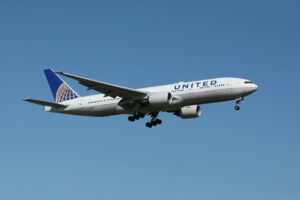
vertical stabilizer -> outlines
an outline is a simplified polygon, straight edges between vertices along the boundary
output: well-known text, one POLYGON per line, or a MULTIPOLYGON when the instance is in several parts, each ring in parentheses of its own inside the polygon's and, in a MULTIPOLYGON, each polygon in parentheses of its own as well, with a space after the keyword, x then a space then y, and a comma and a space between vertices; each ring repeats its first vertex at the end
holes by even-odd
POLYGON ((44 72, 51 90, 56 103, 57 103, 73 99, 77 98, 80 96, 64 81, 51 69, 45 69, 44 72))

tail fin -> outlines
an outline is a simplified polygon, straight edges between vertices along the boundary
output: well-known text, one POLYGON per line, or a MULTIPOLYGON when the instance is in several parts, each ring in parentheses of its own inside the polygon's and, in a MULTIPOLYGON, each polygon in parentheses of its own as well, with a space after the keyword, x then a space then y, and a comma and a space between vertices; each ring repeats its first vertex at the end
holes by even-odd
POLYGON ((73 89, 54 72, 50 69, 45 69, 44 72, 53 95, 56 103, 57 103, 73 99, 78 98, 79 96, 73 89))

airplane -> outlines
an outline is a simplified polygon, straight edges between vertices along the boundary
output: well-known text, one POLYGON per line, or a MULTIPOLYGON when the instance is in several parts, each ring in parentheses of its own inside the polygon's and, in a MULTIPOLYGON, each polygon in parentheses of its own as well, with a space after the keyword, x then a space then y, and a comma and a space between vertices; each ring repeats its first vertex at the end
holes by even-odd
POLYGON ((129 115, 128 120, 132 122, 143 118, 147 115, 151 116, 151 120, 145 124, 149 128, 162 124, 162 120, 157 117, 160 112, 166 112, 171 113, 183 119, 198 118, 201 114, 200 105, 211 103, 230 101, 235 101, 234 110, 240 110, 240 103, 247 96, 255 92, 259 87, 249 80, 238 78, 218 78, 187 82, 180 82, 172 84, 136 89, 121 86, 91 79, 76 75, 63 72, 55 72, 51 69, 46 69, 44 72, 55 100, 55 102, 51 102, 34 99, 24 99, 24 101, 44 106, 46 112, 50 112, 86 116, 100 117, 124 114, 129 115), (64 76, 73 79, 77 81, 89 90, 94 90, 103 94, 90 95, 82 97, 74 90, 62 79, 58 75, 64 76))

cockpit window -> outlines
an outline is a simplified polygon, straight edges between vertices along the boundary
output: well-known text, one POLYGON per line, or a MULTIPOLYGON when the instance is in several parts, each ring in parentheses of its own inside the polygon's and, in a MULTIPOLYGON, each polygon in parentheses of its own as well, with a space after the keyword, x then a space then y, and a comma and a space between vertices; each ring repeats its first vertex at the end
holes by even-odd
POLYGON ((254 82, 249 81, 245 81, 245 84, 252 84, 254 82))

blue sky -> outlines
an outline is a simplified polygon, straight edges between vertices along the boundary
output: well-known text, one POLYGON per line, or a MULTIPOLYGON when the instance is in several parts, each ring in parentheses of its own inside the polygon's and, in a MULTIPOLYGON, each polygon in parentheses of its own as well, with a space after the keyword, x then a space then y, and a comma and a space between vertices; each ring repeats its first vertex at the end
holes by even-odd
MULTIPOLYGON (((166 199, 179 200, 183 199, 274 200, 288 199, 296 200, 300 198, 300 178, 299 93, 298 82, 299 78, 300 26, 299 1, 217 1, 210 1, 10 1, 0 1, 0 56, 1 92, 0 161, 0 199, 12 200, 23 199, 34 200, 47 199, 108 199, 113 200, 122 199, 139 200, 166 199), (161 114, 164 124, 153 129, 144 128, 145 120, 131 124, 125 116, 106 118, 89 118, 45 113, 41 107, 25 103, 20 100, 29 97, 53 101, 52 96, 42 70, 50 67, 56 70, 79 74, 96 79, 135 88, 184 81, 226 76, 249 78, 259 85, 259 91, 244 100, 240 113, 233 110, 234 102, 206 105, 201 106, 203 114, 201 118, 190 120, 182 120, 169 114, 161 114)), ((65 79, 81 95, 95 94, 75 82, 65 79)))

